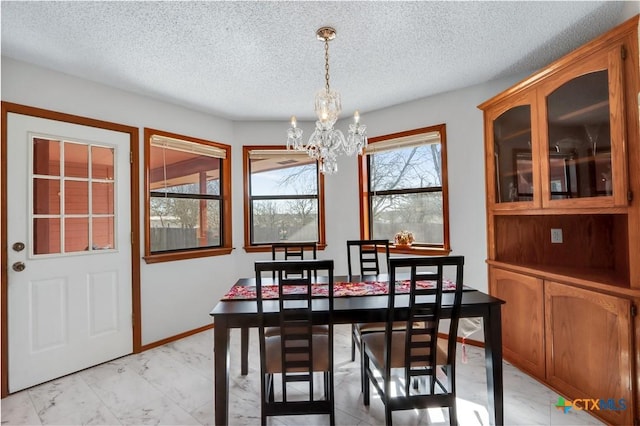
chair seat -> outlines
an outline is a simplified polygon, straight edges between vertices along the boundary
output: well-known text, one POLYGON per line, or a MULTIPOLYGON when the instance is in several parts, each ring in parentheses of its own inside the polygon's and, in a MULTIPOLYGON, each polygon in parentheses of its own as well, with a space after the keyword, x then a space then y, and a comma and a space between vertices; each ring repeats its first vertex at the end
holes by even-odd
MULTIPOLYGON (((386 338, 385 333, 367 333, 362 335, 362 340, 364 344, 364 350, 368 352, 370 358, 377 363, 382 363, 384 359, 385 343, 386 338)), ((392 336, 391 368, 403 368, 405 365, 404 355, 405 357, 405 346, 406 332, 402 331, 393 331, 392 336)), ((437 352, 436 361, 437 365, 443 365, 447 364, 447 343, 446 339, 438 339, 437 344, 437 352)), ((421 340, 426 342, 430 340, 430 335, 416 336, 414 340, 421 340)), ((427 366, 426 362, 414 363, 411 367, 427 366)), ((426 354, 426 347, 422 353, 422 355, 426 354)), ((418 350, 416 354, 421 353, 418 350)))
MULTIPOLYGON (((281 340, 281 336, 273 336, 265 339, 266 368, 268 373, 282 373, 281 340)), ((313 371, 329 371, 329 361, 327 357, 328 345, 329 343, 327 334, 315 334, 312 339, 313 349, 313 371)), ((287 359, 290 361, 303 361, 307 359, 307 354, 290 354, 287 359)), ((290 347, 305 346, 307 341, 301 340, 292 340, 290 347)), ((291 368, 287 372, 306 372, 307 368, 291 368)))
MULTIPOLYGON (((312 334, 328 334, 329 330, 328 325, 313 325, 312 328, 312 334)), ((281 334, 280 327, 265 327, 265 337, 270 337, 277 336, 281 334)))

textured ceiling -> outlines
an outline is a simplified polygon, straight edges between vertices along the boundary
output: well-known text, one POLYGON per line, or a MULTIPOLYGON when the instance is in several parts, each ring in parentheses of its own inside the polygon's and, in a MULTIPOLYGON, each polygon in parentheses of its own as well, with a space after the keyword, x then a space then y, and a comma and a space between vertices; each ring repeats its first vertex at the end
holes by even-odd
POLYGON ((399 2, 271 2, 267 1, 221 2, 126 2, 85 1, 25 2, 1 1, 2 55, 219 116, 237 120, 287 120, 293 113, 303 120, 313 117, 313 95, 324 83, 324 45, 314 37, 318 27, 329 25, 337 29, 337 37, 330 45, 331 87, 342 92, 343 116, 358 108, 364 116, 369 111, 517 73, 533 72, 619 23, 622 16, 623 2, 604 1, 506 2, 399 2))

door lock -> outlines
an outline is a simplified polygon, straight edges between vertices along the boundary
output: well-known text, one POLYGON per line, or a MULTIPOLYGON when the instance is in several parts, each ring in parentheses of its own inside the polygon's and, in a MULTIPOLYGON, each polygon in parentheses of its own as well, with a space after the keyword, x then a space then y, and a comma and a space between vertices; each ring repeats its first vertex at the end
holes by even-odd
POLYGON ((25 249, 25 244, 21 242, 17 242, 13 244, 12 247, 14 251, 19 252, 25 249))
POLYGON ((17 272, 19 272, 23 271, 26 267, 26 265, 22 262, 16 262, 12 265, 12 269, 17 272))

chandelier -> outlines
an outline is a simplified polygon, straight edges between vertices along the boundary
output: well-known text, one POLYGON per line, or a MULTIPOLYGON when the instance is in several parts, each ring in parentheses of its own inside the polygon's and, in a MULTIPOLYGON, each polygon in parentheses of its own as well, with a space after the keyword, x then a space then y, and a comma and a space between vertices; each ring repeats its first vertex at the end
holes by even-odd
POLYGON ((307 152, 309 156, 320 162, 320 171, 324 174, 332 174, 337 172, 337 155, 341 153, 352 155, 357 152, 361 154, 367 143, 366 126, 360 123, 359 111, 355 110, 353 123, 349 125, 348 135, 346 139, 341 130, 333 128, 342 110, 340 93, 330 89, 329 74, 329 42, 335 38, 336 30, 330 27, 322 27, 316 32, 318 40, 324 41, 325 59, 325 87, 319 90, 315 96, 315 111, 318 118, 315 125, 315 129, 305 146, 302 140, 302 129, 297 127, 297 121, 295 116, 291 116, 291 126, 287 133, 287 148, 307 152))

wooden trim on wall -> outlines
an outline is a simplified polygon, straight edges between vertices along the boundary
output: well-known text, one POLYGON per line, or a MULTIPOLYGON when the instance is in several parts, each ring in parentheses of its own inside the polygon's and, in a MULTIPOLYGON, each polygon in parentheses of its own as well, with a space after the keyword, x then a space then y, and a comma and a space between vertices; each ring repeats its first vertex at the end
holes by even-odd
POLYGON ((147 344, 146 344, 141 347, 141 351, 144 351, 158 347, 181 339, 214 328, 214 323, 207 325, 169 337, 147 344))
POLYGON ((9 395, 8 366, 8 316, 7 312, 8 296, 8 271, 7 210, 6 166, 7 162, 7 121, 8 113, 13 113, 115 131, 130 134, 130 156, 131 160, 130 185, 131 227, 132 235, 131 266, 133 322, 132 326, 133 336, 133 353, 141 352, 141 310, 140 287, 140 262, 139 189, 139 130, 135 127, 33 107, 1 101, 2 119, 1 154, 0 165, 1 170, 0 179, 0 186, 2 205, 0 212, 0 227, 2 254, 1 287, 0 291, 1 299, 1 340, 2 344, 1 355, 1 398, 9 395))
POLYGON ((7 324, 8 292, 8 247, 6 233, 7 235, 7 196, 6 173, 7 161, 6 157, 7 151, 7 123, 8 107, 3 101, 1 107, 2 111, 1 124, 2 130, 0 150, 0 196, 1 200, 0 219, 0 225, 1 255, 0 259, 1 269, 0 273, 1 277, 0 288, 0 332, 1 336, 0 345, 1 349, 0 384, 0 396, 3 398, 8 395, 8 328, 7 324))

